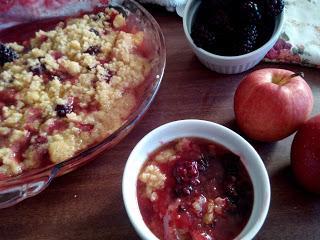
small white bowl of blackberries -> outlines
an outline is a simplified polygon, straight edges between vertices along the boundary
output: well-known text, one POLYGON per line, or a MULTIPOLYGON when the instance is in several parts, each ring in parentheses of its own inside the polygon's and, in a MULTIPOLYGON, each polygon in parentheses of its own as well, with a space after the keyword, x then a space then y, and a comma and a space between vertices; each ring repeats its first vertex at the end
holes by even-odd
POLYGON ((212 70, 223 73, 236 73, 245 71, 254 66, 261 60, 272 47, 280 36, 284 21, 284 0, 200 0, 189 0, 184 11, 183 22, 184 20, 184 30, 189 43, 201 62, 212 70))

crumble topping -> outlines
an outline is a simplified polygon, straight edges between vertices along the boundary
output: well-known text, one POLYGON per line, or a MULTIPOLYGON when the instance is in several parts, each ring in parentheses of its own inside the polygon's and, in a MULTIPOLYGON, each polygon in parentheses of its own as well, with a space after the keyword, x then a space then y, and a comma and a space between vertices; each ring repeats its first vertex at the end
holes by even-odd
POLYGON ((164 182, 165 184, 166 177, 157 166, 153 165, 148 165, 145 169, 139 176, 139 180, 144 183, 146 184, 146 194, 148 198, 152 201, 156 201, 158 197, 156 192, 155 191, 164 187, 164 182))
POLYGON ((175 150, 170 148, 171 149, 166 149, 162 151, 161 151, 156 155, 155 160, 157 162, 162 163, 166 163, 166 162, 175 160, 176 156, 175 154, 176 154, 175 150))

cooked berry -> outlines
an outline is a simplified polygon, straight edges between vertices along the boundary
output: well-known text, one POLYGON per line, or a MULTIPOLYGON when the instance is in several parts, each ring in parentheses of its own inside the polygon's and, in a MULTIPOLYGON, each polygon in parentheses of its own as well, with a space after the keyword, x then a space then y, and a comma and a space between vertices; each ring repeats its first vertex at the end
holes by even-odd
POLYGON ((101 46, 97 45, 93 46, 91 46, 83 53, 87 53, 91 55, 96 55, 100 53, 101 51, 101 46))
POLYGON ((187 210, 186 206, 184 205, 179 205, 178 207, 178 211, 181 213, 188 211, 187 210))
POLYGON ((229 154, 225 157, 228 159, 224 162, 224 166, 226 170, 226 174, 229 176, 234 176, 234 177, 238 176, 240 170, 239 168, 239 164, 235 158, 230 154, 229 154))
POLYGON ((277 16, 283 11, 284 7, 284 0, 266 0, 265 8, 266 14, 267 14, 274 17, 275 16, 277 16))
POLYGON ((39 76, 43 74, 46 70, 46 68, 44 64, 38 64, 34 66, 32 66, 28 69, 33 73, 33 75, 39 76))
POLYGON ((176 179, 178 183, 189 183, 199 177, 199 173, 197 165, 197 162, 193 161, 185 161, 183 162, 177 163, 174 170, 174 176, 176 179))
POLYGON ((196 186, 200 184, 200 180, 198 178, 194 178, 190 180, 190 184, 193 186, 196 186))
POLYGON ((108 84, 113 76, 113 73, 112 72, 108 70, 107 72, 106 70, 106 74, 105 74, 103 79, 104 79, 108 84))
POLYGON ((208 27, 207 27, 201 23, 195 23, 192 28, 191 36, 195 44, 200 48, 202 48, 209 51, 213 49, 215 49, 214 48, 216 44, 216 38, 215 34, 211 31, 210 31, 208 27))
POLYGON ((182 196, 187 196, 191 194, 193 190, 193 187, 190 185, 177 185, 175 188, 175 192, 177 196, 181 197, 182 196))
POLYGON ((100 36, 100 34, 96 29, 92 28, 90 28, 89 31, 94 33, 95 35, 100 36))
POLYGON ((20 56, 12 49, 12 48, 5 45, 1 43, 0 44, 0 66, 2 66, 6 63, 8 62, 12 62, 20 56))
POLYGON ((197 161, 197 165, 199 172, 203 172, 206 171, 209 166, 209 164, 210 156, 207 154, 201 154, 199 159, 197 161))
POLYGON ((261 20, 262 18, 262 17, 258 4, 252 1, 245 1, 240 4, 240 14, 250 23, 255 23, 261 20))
POLYGON ((237 202, 239 197, 239 196, 236 184, 236 178, 232 176, 229 176, 225 181, 224 185, 225 189, 224 188, 227 197, 233 202, 237 202))
POLYGON ((239 48, 238 53, 239 55, 248 53, 256 49, 256 44, 258 35, 257 28, 255 25, 247 25, 242 28, 242 33, 240 33, 239 43, 239 48))
POLYGON ((59 117, 64 117, 68 114, 72 112, 73 108, 73 105, 72 104, 68 104, 62 105, 63 104, 58 104, 55 109, 56 112, 59 117))

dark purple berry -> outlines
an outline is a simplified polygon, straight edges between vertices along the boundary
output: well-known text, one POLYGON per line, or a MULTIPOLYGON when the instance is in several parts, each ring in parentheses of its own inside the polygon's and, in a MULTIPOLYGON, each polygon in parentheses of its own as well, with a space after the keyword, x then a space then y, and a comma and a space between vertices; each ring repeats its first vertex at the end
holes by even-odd
POLYGON ((205 50, 210 51, 215 48, 216 42, 217 42, 215 34, 209 28, 203 24, 199 22, 197 22, 192 26, 191 36, 196 46, 205 50))
POLYGON ((193 191, 193 187, 190 185, 177 185, 175 188, 175 192, 178 197, 186 196, 191 195, 192 191, 193 191))
POLYGON ((262 17, 258 4, 252 1, 245 1, 240 4, 240 13, 242 17, 246 19, 249 23, 256 23, 262 19, 262 17))
POLYGON ((173 176, 175 177, 176 181, 175 192, 177 196, 187 196, 191 194, 194 189, 192 188, 195 186, 199 185, 200 183, 199 177, 199 173, 196 161, 185 161, 183 162, 178 162, 175 167, 173 171, 173 176))
POLYGON ((202 153, 197 161, 198 167, 199 172, 203 172, 206 171, 209 166, 209 163, 211 156, 210 156, 207 154, 202 153))
POLYGON ((20 56, 12 49, 12 48, 5 45, 1 43, 0 44, 0 66, 2 66, 6 63, 8 62, 12 62, 20 56))
POLYGON ((28 69, 34 74, 32 75, 38 76, 42 75, 46 70, 46 68, 44 64, 38 64, 34 66, 32 66, 28 69))
POLYGON ((101 46, 97 45, 93 46, 91 46, 83 53, 87 53, 91 55, 96 55, 100 53, 101 51, 101 46))
POLYGON ((222 10, 218 10, 215 14, 210 14, 207 18, 207 25, 210 29, 210 30, 215 32, 217 36, 218 35, 222 35, 227 34, 234 31, 234 27, 235 25, 231 16, 228 12, 222 10))
POLYGON ((233 199, 227 197, 227 202, 226 211, 229 213, 235 215, 233 214, 238 214, 239 212, 239 210, 236 203, 233 199))
POLYGON ((65 116, 73 111, 73 105, 71 104, 67 104, 63 105, 61 104, 57 104, 55 110, 56 112, 59 117, 65 117, 65 116))
POLYGON ((238 55, 246 54, 250 52, 251 52, 256 49, 257 40, 258 34, 257 28, 256 26, 251 24, 251 25, 244 26, 241 31, 239 40, 237 44, 238 45, 238 49, 236 49, 237 56, 238 55))
POLYGON ((232 199, 236 199, 238 197, 238 193, 236 188, 235 183, 230 183, 232 182, 228 183, 225 186, 225 191, 227 196, 232 199))
POLYGON ((113 75, 113 73, 109 70, 107 70, 106 74, 105 74, 103 79, 108 83, 109 83, 113 75))
POLYGON ((185 162, 180 162, 175 166, 174 173, 173 173, 178 183, 189 183, 193 180, 194 180, 199 177, 199 172, 197 166, 197 162, 193 161, 183 161, 185 162))
POLYGON ((95 35, 100 36, 100 35, 99 31, 95 30, 97 29, 91 28, 90 27, 89 31, 94 33, 95 35))
POLYGON ((178 211, 181 213, 188 211, 187 210, 186 206, 182 205, 179 205, 178 207, 178 211))
POLYGON ((197 178, 193 178, 195 179, 191 179, 190 183, 192 186, 196 186, 200 184, 200 180, 197 178))
POLYGON ((284 7, 284 0, 266 0, 265 3, 265 11, 268 15, 273 17, 277 16, 283 11, 284 7))

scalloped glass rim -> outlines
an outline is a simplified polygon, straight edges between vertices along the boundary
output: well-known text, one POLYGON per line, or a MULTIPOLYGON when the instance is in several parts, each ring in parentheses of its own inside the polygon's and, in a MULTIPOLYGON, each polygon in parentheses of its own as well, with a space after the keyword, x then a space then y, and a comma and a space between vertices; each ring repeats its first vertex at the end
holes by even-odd
MULTIPOLYGON (((113 133, 100 142, 84 150, 73 157, 62 162, 61 163, 49 165, 45 167, 28 171, 19 175, 6 178, 0 180, 0 190, 6 189, 6 186, 15 186, 19 184, 25 184, 25 180, 34 180, 37 176, 48 175, 49 180, 47 182, 48 185, 54 176, 60 176, 73 170, 83 164, 90 161, 94 157, 101 152, 106 150, 112 147, 127 135, 130 130, 135 126, 150 106, 159 88, 164 73, 166 62, 166 52, 164 36, 159 25, 149 12, 137 2, 130 0, 111 0, 110 3, 113 6, 118 6, 132 13, 132 7, 140 11, 143 15, 150 23, 156 36, 158 51, 157 50, 158 58, 158 64, 155 65, 153 71, 155 73, 151 80, 150 90, 144 94, 143 99, 140 104, 134 112, 132 112, 124 124, 113 133), (66 168, 70 165, 70 169, 66 168), (46 174, 49 170, 50 174, 46 174), (93 157, 89 155, 94 154, 93 157), (85 157, 90 159, 84 159, 85 157)), ((104 7, 110 6, 108 4, 104 7)))

